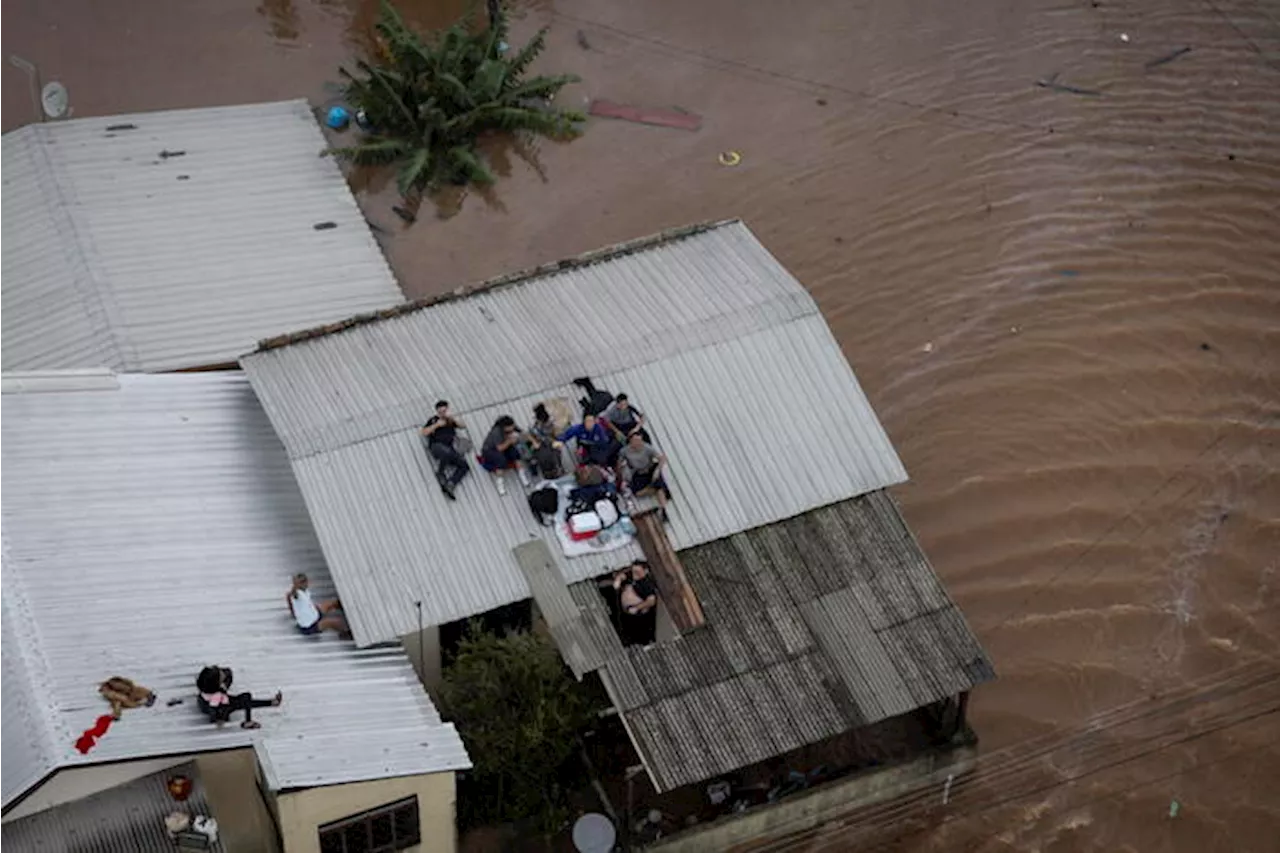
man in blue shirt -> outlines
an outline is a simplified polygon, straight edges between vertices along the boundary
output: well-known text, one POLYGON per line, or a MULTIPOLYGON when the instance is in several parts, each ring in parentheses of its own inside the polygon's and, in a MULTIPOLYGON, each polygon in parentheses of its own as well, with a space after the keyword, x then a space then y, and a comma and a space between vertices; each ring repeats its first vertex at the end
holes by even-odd
POLYGON ((585 414, 582 423, 571 426, 558 437, 560 441, 575 440, 581 453, 593 464, 609 467, 613 454, 614 442, 609 432, 597 419, 595 415, 585 414))

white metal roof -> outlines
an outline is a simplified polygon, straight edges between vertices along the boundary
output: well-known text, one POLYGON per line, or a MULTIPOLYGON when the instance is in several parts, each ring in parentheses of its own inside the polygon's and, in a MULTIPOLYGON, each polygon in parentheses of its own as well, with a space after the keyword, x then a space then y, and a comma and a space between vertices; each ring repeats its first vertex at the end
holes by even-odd
POLYGON ((510 413, 524 424, 537 400, 581 395, 569 382, 585 373, 609 391, 625 391, 645 414, 660 448, 668 454, 675 498, 669 535, 677 549, 697 545, 904 481, 906 473, 812 298, 740 222, 664 235, 494 283, 435 304, 406 306, 390 318, 355 321, 342 331, 276 340, 241 361, 290 455, 329 565, 348 605, 359 644, 393 639, 416 629, 418 599, 428 625, 452 621, 530 596, 510 549, 534 537, 546 536, 566 581, 582 580, 639 553, 625 550, 607 556, 566 559, 547 529, 537 526, 518 488, 501 498, 476 465, 453 504, 441 495, 417 433, 437 398, 447 398, 468 422, 477 443, 498 414, 510 413))
POLYGON ((371 727, 358 731, 312 735, 304 733, 289 737, 273 737, 256 742, 255 749, 269 789, 276 791, 332 784, 332 776, 324 772, 327 766, 340 762, 343 767, 343 781, 361 781, 420 774, 423 767, 465 768, 471 765, 458 738, 444 739, 411 727, 397 726, 397 720, 389 719, 375 728, 371 727))
POLYGON ((3 367, 8 370, 106 366, 129 371, 159 371, 232 362, 263 337, 399 302, 401 293, 335 162, 319 156, 326 143, 305 101, 148 113, 37 124, 3 135, 3 367))
POLYGON ((411 737, 432 747, 402 756, 395 773, 423 773, 469 766, 454 726, 442 723, 399 646, 359 650, 331 634, 307 638, 297 632, 284 600, 293 572, 307 571, 320 597, 333 587, 283 450, 242 374, 111 375, 104 372, 56 383, 52 377, 5 377, 3 432, 3 663, 4 669, 3 794, 6 807, 52 768, 219 749, 281 740, 283 750, 301 735, 340 742, 361 731, 350 746, 298 755, 289 773, 318 785, 368 778, 368 765, 353 762, 352 751, 368 749, 383 733, 396 745, 411 737), (285 705, 256 713, 264 727, 255 734, 232 724, 219 732, 195 708, 193 678, 204 664, 231 666, 237 688, 266 696, 283 689, 285 705), (125 676, 154 690, 160 699, 152 708, 129 710, 86 757, 75 751, 74 740, 109 708, 97 692, 98 683, 113 675, 125 676))

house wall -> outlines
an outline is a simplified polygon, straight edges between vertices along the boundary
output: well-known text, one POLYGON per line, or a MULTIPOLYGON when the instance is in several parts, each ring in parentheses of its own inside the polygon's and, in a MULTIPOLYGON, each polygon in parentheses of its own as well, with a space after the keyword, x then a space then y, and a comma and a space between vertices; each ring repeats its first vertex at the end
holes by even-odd
POLYGON ((455 802, 455 781, 453 772, 447 772, 312 788, 277 795, 276 800, 284 846, 283 853, 320 853, 318 827, 414 795, 418 798, 422 843, 410 849, 414 853, 453 853, 456 849, 455 802))
POLYGON ((34 791, 3 817, 5 823, 25 817, 55 806, 75 801, 166 769, 188 763, 193 757, 187 755, 175 757, 115 763, 60 770, 34 791))
POLYGON ((238 749, 229 751, 202 755, 196 761, 205 795, 211 811, 218 822, 220 839, 228 853, 280 853, 276 830, 263 790, 258 784, 258 769, 253 749, 238 749))
POLYGON ((977 748, 965 746, 928 754, 918 759, 882 769, 865 772, 819 786, 809 791, 793 795, 777 803, 758 807, 738 815, 730 815, 705 826, 686 831, 646 848, 653 853, 705 853, 727 850, 750 843, 758 845, 767 840, 808 830, 854 809, 893 799, 909 792, 933 785, 938 787, 939 798, 948 775, 959 775, 972 769, 977 759, 977 748))
POLYGON ((439 626, 429 626, 422 631, 405 635, 401 639, 402 646, 421 682, 431 696, 435 699, 442 677, 442 658, 439 626))

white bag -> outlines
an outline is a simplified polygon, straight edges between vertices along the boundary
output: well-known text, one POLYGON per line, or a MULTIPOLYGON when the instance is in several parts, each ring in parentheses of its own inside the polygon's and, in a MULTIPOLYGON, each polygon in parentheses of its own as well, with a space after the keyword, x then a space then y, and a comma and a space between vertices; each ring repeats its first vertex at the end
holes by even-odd
POLYGON ((594 506, 595 513, 599 518, 602 529, 611 527, 618 521, 620 516, 617 506, 612 500, 606 499, 599 499, 594 506))
POLYGON ((596 512, 585 512, 569 516, 568 523, 570 534, 574 536, 582 536, 599 532, 603 527, 602 520, 596 512))

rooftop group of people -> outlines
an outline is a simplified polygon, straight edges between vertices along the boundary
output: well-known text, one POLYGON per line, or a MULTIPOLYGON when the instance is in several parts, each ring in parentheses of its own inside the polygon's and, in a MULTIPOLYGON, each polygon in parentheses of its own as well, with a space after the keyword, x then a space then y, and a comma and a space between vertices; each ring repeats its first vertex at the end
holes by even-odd
MULTIPOLYGON (((499 494, 506 494, 504 472, 515 469, 523 485, 528 488, 535 479, 555 480, 565 475, 563 450, 568 441, 574 444, 574 472, 580 485, 612 481, 623 492, 635 497, 654 496, 665 519, 670 492, 665 477, 666 457, 652 445, 643 414, 624 393, 602 397, 587 380, 580 380, 590 387, 589 396, 582 399, 584 411, 581 421, 559 430, 545 404, 534 406, 532 426, 523 430, 510 415, 498 416, 482 443, 476 461, 496 477, 499 494)), ((436 475, 444 495, 455 501, 457 488, 470 471, 462 434, 467 425, 451 411, 447 400, 437 401, 434 414, 421 429, 429 452, 437 464, 436 475)))

